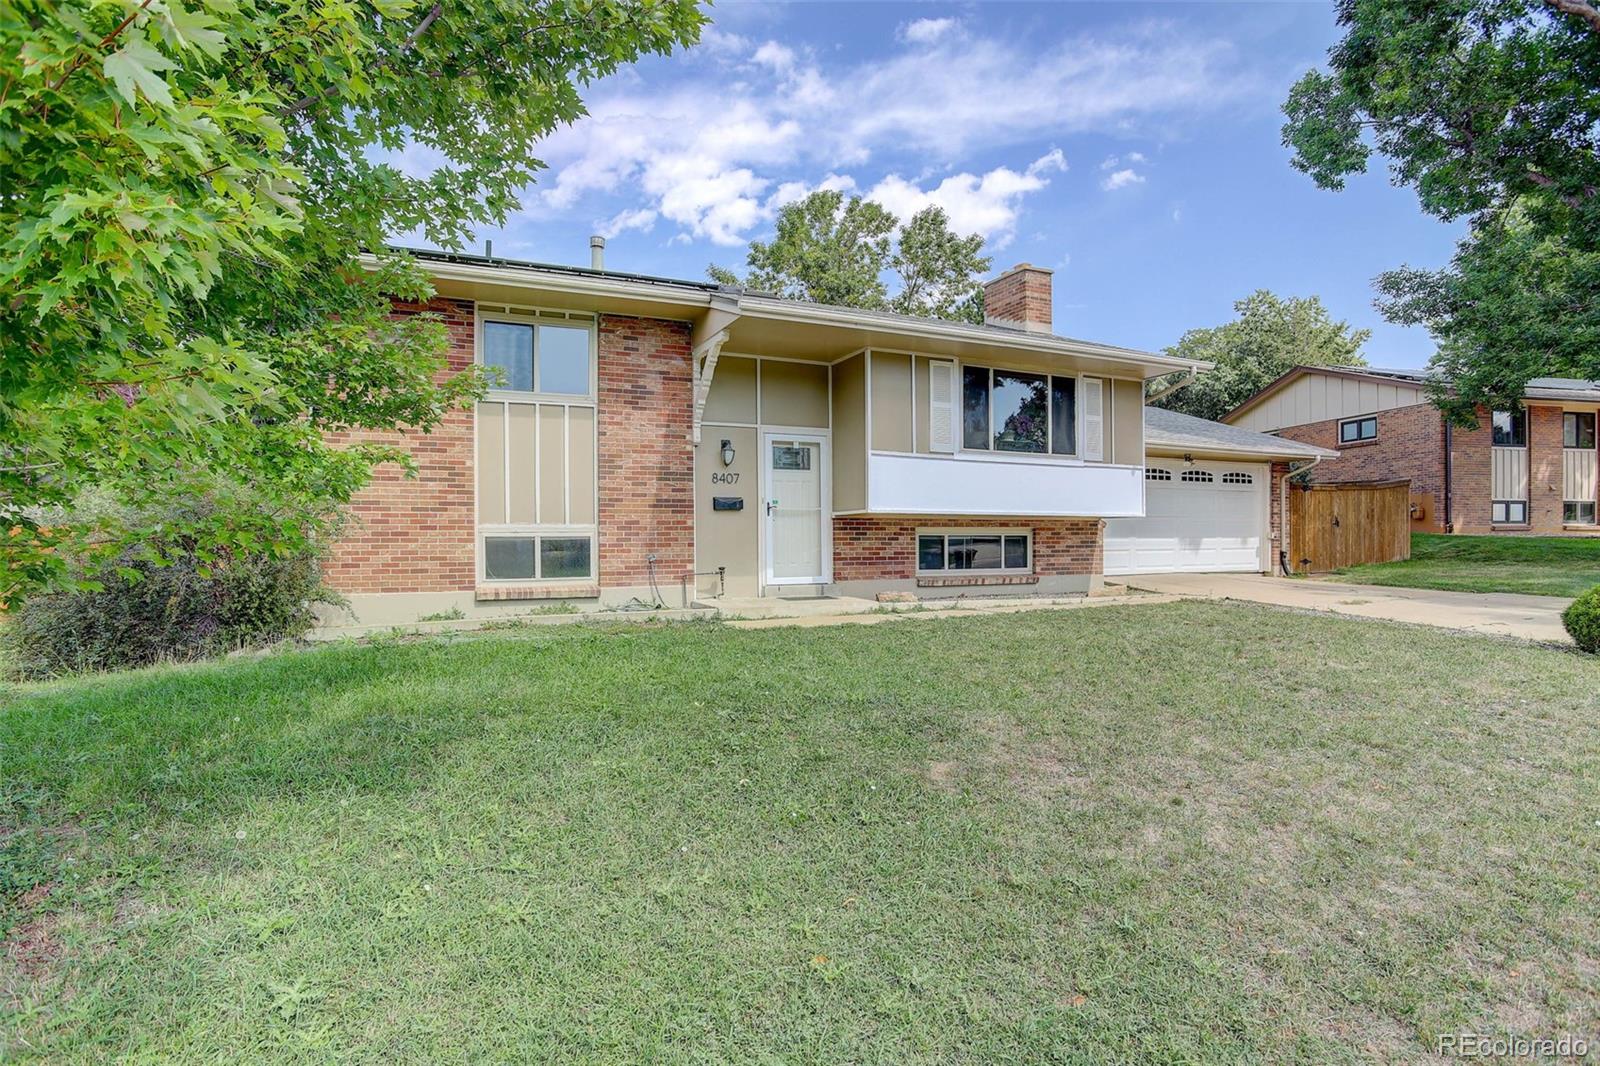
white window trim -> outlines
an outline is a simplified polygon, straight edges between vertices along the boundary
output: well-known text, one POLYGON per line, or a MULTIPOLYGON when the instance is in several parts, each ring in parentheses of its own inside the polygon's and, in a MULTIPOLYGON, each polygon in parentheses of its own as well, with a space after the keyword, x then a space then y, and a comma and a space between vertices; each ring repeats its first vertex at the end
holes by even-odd
MULTIPOLYGON (((547 308, 515 305, 480 305, 475 308, 474 339, 474 363, 484 365, 484 327, 486 323, 495 322, 536 327, 540 324, 584 329, 589 333, 588 390, 586 394, 552 393, 504 388, 491 388, 484 399, 518 402, 555 403, 596 406, 598 393, 598 323, 596 315, 547 308)), ((537 347, 537 331, 535 327, 533 375, 537 387, 539 374, 539 359, 537 347)))
MULTIPOLYGON (((918 527, 915 531, 913 549, 917 556, 916 577, 992 576, 1032 575, 1034 571, 1034 531, 1028 527, 997 527, 918 527), (1024 536, 1027 548, 1027 562, 1024 568, 951 569, 923 570, 920 564, 920 539, 924 536, 997 536, 1024 536)), ((945 559, 948 564, 948 540, 945 545, 945 559)), ((1002 541, 1002 563, 1004 552, 1002 541)))
POLYGON ((598 580, 599 544, 597 526, 559 526, 515 524, 497 525, 479 525, 476 540, 476 580, 479 585, 494 586, 558 585, 576 583, 592 584, 598 580), (586 576, 574 576, 547 578, 539 575, 542 565, 537 544, 534 552, 535 576, 520 578, 491 578, 487 576, 486 557, 486 540, 492 538, 569 538, 586 537, 591 540, 590 561, 590 573, 586 576))

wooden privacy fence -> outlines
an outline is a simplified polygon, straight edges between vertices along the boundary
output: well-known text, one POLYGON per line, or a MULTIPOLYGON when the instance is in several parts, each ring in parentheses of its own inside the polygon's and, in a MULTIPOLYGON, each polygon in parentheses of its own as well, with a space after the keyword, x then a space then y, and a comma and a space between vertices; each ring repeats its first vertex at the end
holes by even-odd
POLYGON ((1289 565, 1296 572, 1324 572, 1358 564, 1402 560, 1410 556, 1411 505, 1408 480, 1291 486, 1289 497, 1290 550, 1289 565))

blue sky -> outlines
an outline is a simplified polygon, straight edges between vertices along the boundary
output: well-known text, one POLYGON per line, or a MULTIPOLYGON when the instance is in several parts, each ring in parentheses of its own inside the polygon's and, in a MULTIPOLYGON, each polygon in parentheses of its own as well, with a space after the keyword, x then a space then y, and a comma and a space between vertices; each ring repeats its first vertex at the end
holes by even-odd
POLYGON ((487 233, 498 256, 586 264, 588 234, 605 233, 611 269, 702 279, 710 262, 741 269, 746 241, 769 236, 776 207, 818 186, 841 187, 879 200, 903 217, 929 202, 942 204, 960 230, 985 234, 997 269, 1024 261, 1055 268, 1055 324, 1060 333, 1158 351, 1190 328, 1226 322, 1233 302, 1257 288, 1322 298, 1335 316, 1374 330, 1366 355, 1375 366, 1419 366, 1432 354, 1426 331, 1389 326, 1372 307, 1371 278, 1390 266, 1441 266, 1462 229, 1422 215, 1411 190, 1393 187, 1381 167, 1337 193, 1321 191, 1288 164, 1279 107, 1296 76, 1320 62, 1338 34, 1329 5, 1293 3, 994 3, 938 4, 722 3, 699 48, 646 61, 586 90, 590 117, 550 137, 541 154, 549 166, 505 228, 487 233))

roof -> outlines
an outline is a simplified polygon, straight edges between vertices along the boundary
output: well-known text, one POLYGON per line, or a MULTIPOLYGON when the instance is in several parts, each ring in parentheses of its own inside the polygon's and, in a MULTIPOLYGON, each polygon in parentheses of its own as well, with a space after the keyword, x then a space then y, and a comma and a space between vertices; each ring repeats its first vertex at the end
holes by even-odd
POLYGON ((1216 451, 1268 457, 1304 458, 1335 457, 1336 452, 1308 444, 1160 408, 1146 406, 1144 410, 1145 439, 1146 447, 1200 451, 1216 451))
MULTIPOLYGON (((1422 387, 1438 379, 1432 368, 1385 368, 1365 366, 1326 366, 1309 364, 1294 366, 1231 410, 1226 417, 1233 418, 1259 403, 1297 378, 1308 373, 1318 373, 1344 377, 1372 379, 1422 387)), ((1524 390, 1524 399, 1567 400, 1582 402, 1600 402, 1600 381, 1555 377, 1538 377, 1530 380, 1524 390)))
POLYGON ((389 250, 404 253, 423 261, 476 269, 528 273, 597 284, 628 286, 666 301, 679 300, 704 306, 711 298, 737 304, 739 314, 816 321, 847 321, 865 327, 923 335, 934 334, 960 340, 986 342, 1045 351, 1060 351, 1069 345, 1078 354, 1151 364, 1154 375, 1187 368, 1208 369, 1213 364, 1051 333, 1001 325, 949 321, 887 311, 872 310, 784 298, 740 286, 529 261, 397 246, 389 250))

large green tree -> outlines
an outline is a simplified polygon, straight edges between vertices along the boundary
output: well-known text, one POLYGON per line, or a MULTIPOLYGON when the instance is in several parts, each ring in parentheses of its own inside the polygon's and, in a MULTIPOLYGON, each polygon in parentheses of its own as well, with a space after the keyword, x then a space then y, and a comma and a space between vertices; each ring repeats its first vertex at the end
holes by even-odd
POLYGON ((1427 324, 1438 340, 1439 400, 1457 418, 1467 419, 1476 405, 1515 405, 1529 378, 1546 374, 1600 379, 1600 301, 1600 25, 1600 9, 1582 0, 1344 0, 1337 7, 1344 38, 1330 50, 1327 71, 1310 71, 1295 85, 1285 105, 1284 142, 1295 151, 1293 163, 1326 189, 1341 189, 1348 176, 1365 171, 1374 152, 1388 158, 1395 181, 1414 187, 1424 210, 1443 219, 1467 218, 1472 226, 1449 266, 1441 270, 1398 269, 1379 277, 1380 306, 1394 322, 1427 324))
POLYGON ((223 478, 245 483, 257 505, 191 531, 195 550, 298 550, 382 460, 405 461, 405 451, 368 444, 334 445, 330 432, 400 429, 425 431, 484 387, 479 373, 443 374, 444 327, 426 318, 390 321, 389 297, 426 298, 428 285, 413 263, 381 252, 388 234, 415 230, 441 247, 458 247, 478 224, 501 222, 538 169, 537 140, 582 113, 580 87, 639 56, 694 41, 703 18, 691 0, 247 0, 0 0, 0 537, 0 601, 60 573, 65 549, 114 548, 131 534, 59 519, 88 486, 148 502, 223 478), (411 150, 437 165, 406 169, 393 160, 411 150))
MULTIPOLYGON (((1179 357, 1214 362, 1216 367, 1156 402, 1158 406, 1215 421, 1295 365, 1352 366, 1366 365, 1360 351, 1371 332, 1333 319, 1318 298, 1279 297, 1266 290, 1259 290, 1234 304, 1238 317, 1219 326, 1189 330, 1165 353, 1179 357)), ((1175 377, 1154 382, 1151 389, 1158 390, 1179 379, 1175 377)))
POLYGON ((960 236, 951 230, 947 214, 938 206, 925 207, 904 223, 878 203, 832 190, 820 190, 780 208, 772 241, 752 241, 747 254, 748 272, 744 278, 715 265, 707 272, 715 280, 795 299, 953 320, 979 322, 983 320, 981 276, 990 269, 991 260, 982 254, 984 242, 980 235, 960 236), (887 278, 898 282, 892 292, 887 278))

